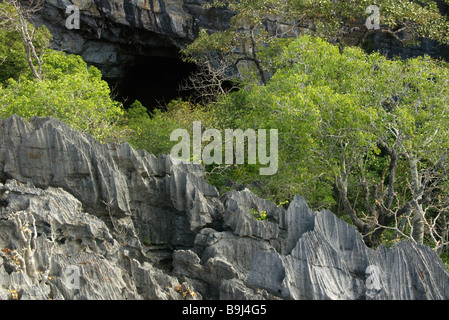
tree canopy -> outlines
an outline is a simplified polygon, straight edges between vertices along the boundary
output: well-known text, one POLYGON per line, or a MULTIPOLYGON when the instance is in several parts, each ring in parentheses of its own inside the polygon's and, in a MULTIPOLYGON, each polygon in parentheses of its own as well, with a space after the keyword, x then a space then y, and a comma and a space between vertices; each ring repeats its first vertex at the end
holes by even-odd
MULTIPOLYGON (((405 237, 404 227, 399 227, 401 217, 406 217, 410 223, 408 237, 422 243, 425 231, 431 227, 425 223, 436 222, 431 214, 446 213, 448 200, 443 190, 447 190, 447 153, 449 145, 448 132, 449 73, 447 68, 427 57, 405 60, 390 60, 378 54, 366 54, 360 48, 348 47, 341 52, 339 48, 318 37, 300 36, 286 47, 276 61, 278 70, 264 86, 253 86, 236 94, 238 99, 228 99, 227 103, 236 103, 230 109, 240 109, 240 115, 234 122, 235 127, 274 128, 279 129, 280 167, 273 186, 282 186, 282 193, 300 193, 321 206, 330 206, 336 199, 343 205, 345 213, 364 235, 380 235, 383 230, 390 227, 405 237)), ((442 244, 434 234, 437 245, 442 244)))
POLYGON ((101 72, 97 68, 87 65, 80 56, 70 55, 52 50, 48 48, 51 38, 50 32, 44 26, 37 29, 30 23, 24 19, 26 11, 22 11, 17 2, 0 3, 0 16, 7 16, 0 24, 0 114, 2 118, 15 114, 28 118, 32 116, 52 116, 58 118, 72 126, 76 129, 91 134, 101 140, 122 134, 113 130, 114 125, 118 123, 123 114, 122 105, 111 98, 108 84, 102 80, 101 72))
POLYGON ((368 47, 374 34, 382 34, 395 39, 401 46, 417 45, 424 37, 441 44, 449 45, 449 1, 427 0, 423 1, 409 0, 349 0, 345 1, 323 0, 291 0, 287 1, 271 0, 214 0, 205 7, 227 7, 235 13, 227 30, 209 33, 204 30, 200 31, 199 37, 183 51, 195 61, 214 60, 222 69, 225 65, 229 71, 234 68, 253 70, 257 74, 260 81, 264 84, 274 70, 271 60, 289 40, 303 34, 319 36, 340 47, 351 46, 368 47), (379 21, 379 29, 366 28, 371 12, 367 9, 373 6, 378 7, 379 21))

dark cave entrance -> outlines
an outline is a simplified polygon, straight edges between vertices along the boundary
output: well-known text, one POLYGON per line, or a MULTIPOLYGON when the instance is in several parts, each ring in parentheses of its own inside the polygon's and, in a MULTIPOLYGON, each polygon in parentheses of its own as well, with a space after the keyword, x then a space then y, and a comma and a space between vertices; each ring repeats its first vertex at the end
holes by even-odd
POLYGON ((196 70, 196 64, 184 62, 179 56, 137 56, 121 80, 111 84, 115 87, 116 99, 124 104, 126 109, 137 99, 150 111, 165 105, 172 100, 178 98, 188 98, 191 94, 191 92, 180 89, 180 85, 196 70))

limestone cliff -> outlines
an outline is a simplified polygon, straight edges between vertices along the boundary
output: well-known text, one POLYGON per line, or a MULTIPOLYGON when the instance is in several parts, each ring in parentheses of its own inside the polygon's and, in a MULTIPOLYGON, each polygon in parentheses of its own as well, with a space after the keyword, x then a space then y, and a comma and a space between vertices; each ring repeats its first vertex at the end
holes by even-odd
POLYGON ((54 38, 53 45, 55 49, 82 56, 86 62, 98 66, 107 79, 116 80, 123 76, 126 70, 135 63, 138 57, 151 57, 155 56, 176 57, 180 49, 195 39, 200 28, 205 28, 211 31, 225 29, 232 14, 226 9, 203 9, 204 0, 88 0, 78 1, 56 0, 46 0, 43 10, 34 17, 35 22, 39 25, 45 24, 50 30, 54 38), (71 3, 78 5, 80 12, 80 29, 67 29, 65 22, 69 15, 65 10, 71 3))
MULTIPOLYGON (((195 39, 201 28, 213 31, 226 29, 233 14, 227 9, 211 8, 207 9, 203 6, 208 0, 46 0, 44 8, 34 17, 34 21, 39 25, 45 24, 50 30, 54 38, 53 48, 82 56, 85 61, 98 67, 102 72, 105 78, 113 82, 121 80, 129 68, 151 57, 163 57, 178 58, 179 49, 183 48, 195 39), (68 16, 66 7, 75 3, 80 8, 80 29, 67 29, 65 23, 68 16)), ((419 47, 403 47, 401 43, 383 33, 377 33, 369 46, 369 51, 378 51, 391 57, 398 56, 403 58, 421 56, 425 54, 438 58, 447 56, 448 47, 439 45, 434 41, 424 40, 419 47)))
POLYGON ((144 151, 135 150, 128 145, 101 144, 90 136, 78 133, 54 118, 32 118, 29 123, 16 115, 0 121, 0 299, 293 299, 449 299, 449 273, 439 257, 428 247, 404 241, 390 248, 368 249, 357 231, 328 211, 314 212, 308 208, 303 198, 297 196, 286 211, 246 190, 229 192, 223 195, 203 180, 202 166, 179 162, 169 156, 155 157, 144 151), (260 221, 255 219, 250 210, 267 211, 268 220, 260 221))

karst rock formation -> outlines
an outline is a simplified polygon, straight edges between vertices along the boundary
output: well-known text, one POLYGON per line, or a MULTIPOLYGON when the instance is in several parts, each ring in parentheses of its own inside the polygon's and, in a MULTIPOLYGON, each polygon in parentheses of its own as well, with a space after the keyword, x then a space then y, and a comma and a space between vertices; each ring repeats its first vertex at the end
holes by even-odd
POLYGON ((286 210, 258 197, 246 189, 239 191, 233 190, 221 195, 203 179, 204 167, 181 162, 168 156, 156 157, 141 150, 135 150, 128 144, 102 144, 90 136, 75 131, 55 118, 32 118, 28 121, 16 115, 0 121, 0 299, 403 299, 449 299, 449 273, 440 258, 429 247, 401 241, 390 248, 369 249, 364 243, 361 236, 355 229, 326 210, 313 212, 302 197, 297 195, 286 210), (268 219, 261 221, 254 218, 253 210, 267 211, 268 219))
MULTIPOLYGON (((120 83, 130 68, 141 64, 151 57, 163 57, 179 59, 179 50, 184 48, 198 36, 199 30, 204 29, 210 32, 225 30, 229 25, 233 12, 226 8, 211 8, 204 6, 209 1, 201 0, 85 0, 81 1, 61 0, 46 0, 43 9, 34 16, 34 22, 38 25, 45 25, 50 31, 53 36, 52 48, 74 54, 81 55, 86 62, 99 68, 106 79, 114 83, 120 83), (66 8, 74 4, 79 8, 80 29, 67 29, 66 21, 70 15, 66 8)), ((420 46, 414 47, 405 47, 398 41, 381 32, 373 38, 373 50, 389 56, 414 57, 425 54, 435 57, 445 56, 444 49, 433 41, 423 40, 420 46)), ((272 22, 266 26, 269 32, 275 33, 277 28, 285 24, 280 18, 272 17, 272 22)), ((298 28, 295 33, 301 32, 302 28, 298 28)))
POLYGON ((104 77, 113 81, 120 80, 131 66, 141 63, 143 59, 158 57, 179 58, 179 51, 196 38, 200 29, 205 29, 210 31, 223 30, 228 26, 232 13, 226 9, 207 9, 203 7, 205 0, 86 0, 80 1, 52 0, 46 0, 43 9, 36 14, 33 21, 38 25, 45 25, 50 31, 53 36, 52 48, 74 54, 81 55, 86 62, 99 68, 102 72, 104 77), (67 29, 66 22, 71 12, 67 12, 67 8, 74 3, 79 7, 79 29, 67 29))

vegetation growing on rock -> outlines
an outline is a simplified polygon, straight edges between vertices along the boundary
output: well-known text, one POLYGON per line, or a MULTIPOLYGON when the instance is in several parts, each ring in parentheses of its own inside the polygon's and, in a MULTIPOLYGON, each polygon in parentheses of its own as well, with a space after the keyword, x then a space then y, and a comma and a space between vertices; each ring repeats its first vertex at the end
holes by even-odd
MULTIPOLYGON (((51 36, 44 26, 36 30, 30 23, 25 25, 35 36, 33 40, 36 56, 26 55, 29 49, 18 26, 19 16, 14 15, 0 24, 0 118, 15 114, 28 118, 34 116, 52 116, 60 119, 79 131, 87 133, 102 141, 128 142, 135 147, 156 154, 168 154, 174 143, 168 138, 175 128, 191 130, 193 121, 200 121, 207 128, 278 129, 280 134, 279 153, 279 170, 276 175, 265 177, 258 176, 260 164, 207 166, 208 181, 224 191, 229 180, 251 187, 253 191, 278 203, 293 199, 294 194, 302 194, 315 209, 328 208, 344 219, 354 224, 369 245, 387 244, 400 238, 427 244, 444 255, 447 249, 449 216, 448 180, 449 72, 445 62, 423 57, 405 60, 387 58, 377 53, 369 54, 363 51, 369 38, 376 31, 364 32, 367 1, 304 1, 229 1, 236 13, 228 30, 211 34, 201 30, 199 38, 184 50, 187 59, 205 65, 218 76, 229 77, 229 72, 238 69, 240 77, 233 83, 239 90, 223 91, 222 82, 211 83, 217 95, 205 103, 178 100, 170 102, 165 109, 150 112, 137 101, 127 110, 111 97, 111 91, 98 69, 85 63, 80 57, 57 52, 48 48, 51 36), (284 33, 274 27, 273 15, 288 22, 284 33), (214 61, 220 61, 225 65, 214 65, 214 61)), ((405 44, 414 44, 422 37, 448 44, 447 15, 438 8, 436 1, 386 1, 375 1, 382 11, 382 28, 379 32, 387 33, 405 44)), ((2 12, 15 13, 7 1, 0 5, 2 12)), ((211 5, 218 7, 224 5, 220 0, 211 5)))

